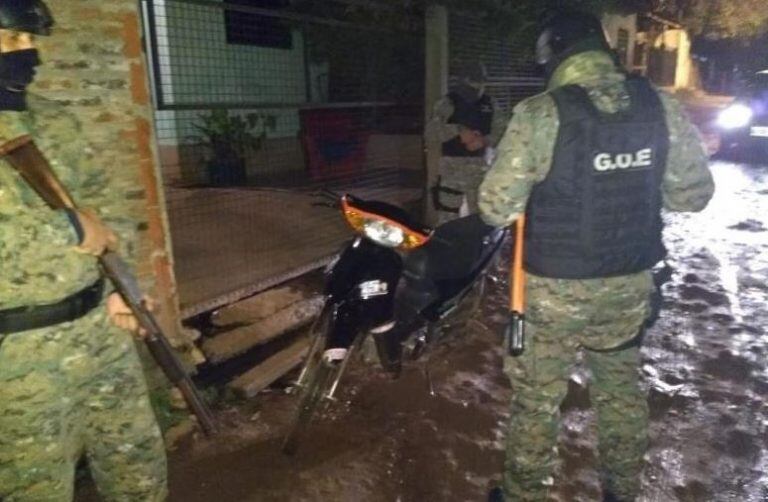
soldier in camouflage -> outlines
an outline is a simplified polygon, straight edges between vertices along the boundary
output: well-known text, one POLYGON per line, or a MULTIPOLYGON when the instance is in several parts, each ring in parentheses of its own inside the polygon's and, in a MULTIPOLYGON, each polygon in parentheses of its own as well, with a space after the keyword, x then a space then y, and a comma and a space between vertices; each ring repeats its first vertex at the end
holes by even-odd
POLYGON ((100 218, 116 229, 124 251, 130 256, 134 224, 126 219, 120 187, 110 186, 103 168, 92 163, 93 152, 80 140, 82 132, 78 123, 56 104, 25 93, 39 63, 33 35, 48 35, 54 20, 41 0, 13 0, 0 3, 0 147, 29 134, 75 197, 89 207, 99 207, 99 216, 92 210, 64 212, 51 211, 5 160, 0 158, 0 432, 0 501, 72 501, 75 465, 85 454, 94 480, 104 499, 126 501, 158 501, 166 499, 166 459, 162 438, 149 401, 145 379, 130 330, 136 330, 136 321, 117 293, 105 294, 95 257, 118 243, 115 235, 100 218))
POLYGON ((477 213, 477 190, 488 168, 486 158, 503 134, 506 121, 493 100, 485 91, 487 76, 485 68, 481 63, 475 63, 462 67, 458 73, 458 82, 452 91, 435 105, 432 116, 425 129, 428 141, 443 145, 437 184, 433 188, 433 200, 438 217, 438 223, 449 221, 461 215, 477 213))
POLYGON ((647 401, 639 386, 639 335, 648 312, 652 278, 649 269, 665 255, 661 238, 661 207, 674 211, 702 211, 715 190, 701 138, 676 99, 652 89, 646 80, 628 76, 615 64, 598 18, 578 13, 555 14, 544 26, 537 47, 538 62, 545 66, 549 78, 547 91, 518 104, 499 149, 498 158, 480 186, 479 203, 481 214, 487 223, 503 227, 526 213, 526 244, 528 345, 522 356, 506 358, 505 368, 513 387, 504 487, 507 500, 536 501, 557 499, 553 476, 557 462, 556 444, 559 425, 559 410, 573 365, 582 357, 591 373, 591 396, 597 414, 602 486, 607 500, 633 500, 637 496, 643 455, 646 447, 647 401))

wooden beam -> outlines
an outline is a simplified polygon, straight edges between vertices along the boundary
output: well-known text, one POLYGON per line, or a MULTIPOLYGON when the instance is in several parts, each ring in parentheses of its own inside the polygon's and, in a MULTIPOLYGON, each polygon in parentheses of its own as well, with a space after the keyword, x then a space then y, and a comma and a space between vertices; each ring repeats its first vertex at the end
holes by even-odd
POLYGON ((254 323, 219 335, 204 342, 202 348, 209 361, 215 364, 235 357, 257 346, 265 344, 287 333, 308 325, 319 313, 324 302, 324 298, 319 296, 306 300, 302 300, 280 310, 268 317, 254 323))
POLYGON ((254 396, 300 364, 308 352, 310 343, 309 339, 302 337, 291 345, 235 379, 229 385, 235 392, 244 397, 249 398, 254 396))

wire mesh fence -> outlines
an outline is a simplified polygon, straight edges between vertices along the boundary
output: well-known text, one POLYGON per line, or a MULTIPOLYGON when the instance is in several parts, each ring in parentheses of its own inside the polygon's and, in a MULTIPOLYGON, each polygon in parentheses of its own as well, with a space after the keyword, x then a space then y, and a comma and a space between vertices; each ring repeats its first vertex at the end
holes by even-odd
POLYGON ((511 118, 512 108, 520 101, 542 91, 544 87, 544 81, 533 60, 531 47, 527 47, 521 44, 528 43, 533 44, 533 41, 522 41, 515 43, 498 30, 490 28, 487 20, 471 12, 466 11, 452 10, 449 17, 449 85, 455 84, 462 69, 472 62, 482 62, 487 72, 486 92, 494 99, 500 112, 507 118, 511 118))
POLYGON ((156 127, 172 237, 177 279, 184 316, 193 315, 301 273, 332 255, 350 234, 337 211, 316 205, 312 193, 321 187, 413 206, 422 195, 424 70, 422 22, 419 14, 398 13, 410 22, 389 29, 373 22, 347 22, 343 6, 316 13, 318 4, 272 0, 144 0, 144 7, 156 109, 156 127))
MULTIPOLYGON (((174 252, 174 264, 184 317, 209 310, 298 275, 329 260, 350 234, 338 211, 316 205, 319 187, 384 200, 412 209, 420 208, 426 178, 423 150, 425 73, 424 13, 407 3, 373 3, 381 15, 368 18, 355 10, 356 0, 142 0, 152 80, 157 138, 174 252)), ((469 13, 451 13, 449 20, 450 74, 469 61, 482 61, 488 69, 487 91, 499 105, 500 112, 508 116, 514 103, 540 90, 543 84, 518 47, 510 44, 469 13)))

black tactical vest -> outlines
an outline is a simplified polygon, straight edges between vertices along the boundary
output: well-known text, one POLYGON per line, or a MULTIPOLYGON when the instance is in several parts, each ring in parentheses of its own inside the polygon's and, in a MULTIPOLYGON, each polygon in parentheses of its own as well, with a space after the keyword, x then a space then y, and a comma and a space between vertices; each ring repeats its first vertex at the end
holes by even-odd
POLYGON ((591 101, 585 89, 575 85, 558 88, 551 93, 558 107, 560 125, 552 167, 546 179, 534 187, 528 203, 525 254, 527 270, 536 275, 564 279, 585 279, 627 275, 651 268, 667 254, 662 241, 662 222, 660 213, 662 206, 661 184, 669 149, 669 138, 663 106, 656 92, 645 79, 629 78, 626 84, 632 103, 628 110, 612 114, 602 113, 591 101))
MULTIPOLYGON (((448 120, 448 124, 458 124, 473 130, 479 131, 484 135, 490 134, 494 110, 490 97, 484 94, 478 100, 470 101, 462 97, 457 93, 451 92, 448 96, 454 107, 454 112, 448 120)), ((443 143, 443 156, 480 156, 483 154, 482 150, 477 152, 471 152, 465 148, 458 137, 443 143)))

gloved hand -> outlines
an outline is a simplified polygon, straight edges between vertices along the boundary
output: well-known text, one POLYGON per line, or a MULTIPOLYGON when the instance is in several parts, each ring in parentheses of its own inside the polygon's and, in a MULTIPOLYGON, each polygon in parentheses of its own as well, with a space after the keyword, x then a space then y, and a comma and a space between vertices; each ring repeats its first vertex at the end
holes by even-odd
POLYGON ((74 210, 73 212, 79 226, 79 230, 82 235, 82 240, 75 250, 82 253, 99 256, 107 250, 113 250, 117 247, 118 239, 115 233, 105 224, 102 221, 94 211, 90 209, 74 210))
POLYGON ((496 158, 496 149, 492 147, 488 146, 486 146, 484 154, 484 161, 486 165, 490 167, 492 165, 496 158))

